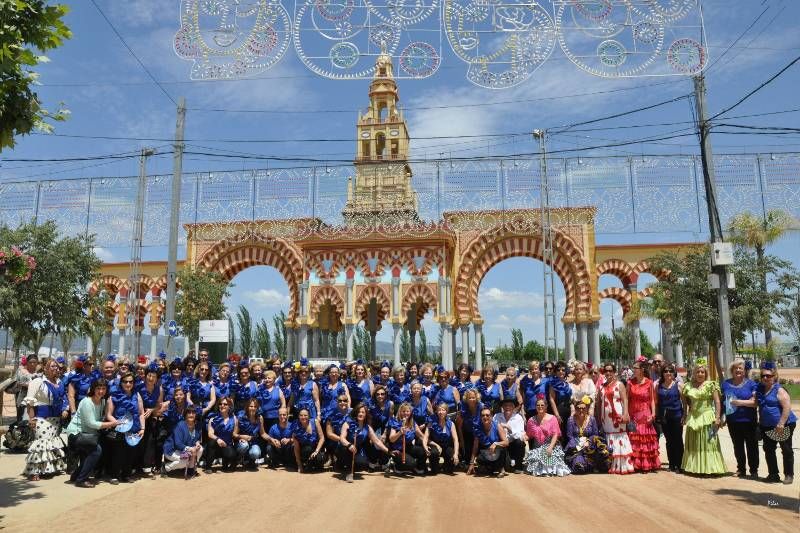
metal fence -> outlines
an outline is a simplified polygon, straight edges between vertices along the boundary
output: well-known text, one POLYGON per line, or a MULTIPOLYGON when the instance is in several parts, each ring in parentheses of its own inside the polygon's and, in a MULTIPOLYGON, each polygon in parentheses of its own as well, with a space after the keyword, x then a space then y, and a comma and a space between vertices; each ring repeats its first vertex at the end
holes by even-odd
MULTIPOLYGON (((704 233, 708 229, 700 161, 696 156, 623 157, 548 159, 552 207, 595 206, 597 234, 678 233, 704 233)), ((356 174, 352 166, 185 173, 181 193, 181 223, 314 218, 333 228, 343 224, 341 213, 346 203, 348 179, 356 174)), ((137 177, 101 177, 81 179, 49 180, 0 183, 0 224, 15 226, 24 221, 53 219, 65 235, 95 234, 97 247, 124 247, 130 244, 137 192, 137 177)), ((423 222, 437 222, 446 211, 508 210, 540 207, 539 159, 498 159, 479 161, 443 161, 412 164, 412 184, 417 195, 419 215, 423 222)), ((721 155, 715 159, 722 224, 739 212, 749 211, 760 215, 771 209, 781 209, 800 218, 800 153, 721 155)), ((148 176, 144 212, 144 247, 167 246, 172 176, 148 176)), ((386 220, 377 223, 391 230, 386 220)), ((185 243, 185 232, 181 229, 181 240, 185 243)))

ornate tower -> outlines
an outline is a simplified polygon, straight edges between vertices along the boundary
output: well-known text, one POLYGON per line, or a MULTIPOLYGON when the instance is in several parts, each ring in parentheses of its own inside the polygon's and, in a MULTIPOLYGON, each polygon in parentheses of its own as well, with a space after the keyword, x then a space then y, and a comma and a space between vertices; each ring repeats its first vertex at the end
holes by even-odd
POLYGON ((418 221, 416 195, 411 186, 412 171, 407 161, 409 140, 407 125, 398 106, 399 97, 397 85, 393 75, 392 58, 384 51, 376 60, 375 73, 369 89, 370 105, 363 113, 359 113, 357 125, 357 147, 355 164, 356 174, 354 180, 348 181, 347 200, 343 213, 345 222, 349 223, 371 216, 386 216, 397 221, 418 221))

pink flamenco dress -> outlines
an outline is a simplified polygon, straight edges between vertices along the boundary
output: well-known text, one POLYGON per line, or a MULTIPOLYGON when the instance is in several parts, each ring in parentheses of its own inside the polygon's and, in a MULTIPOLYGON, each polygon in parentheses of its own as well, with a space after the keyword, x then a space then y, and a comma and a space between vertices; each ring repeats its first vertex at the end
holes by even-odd
POLYGON ((612 384, 604 384, 602 390, 602 403, 601 422, 606 438, 607 445, 611 452, 609 473, 622 475, 634 473, 634 469, 632 456, 633 452, 626 428, 626 423, 622 421, 623 407, 619 386, 619 382, 616 381, 612 384))
POLYGON ((645 378, 639 385, 632 380, 628 383, 629 401, 629 416, 636 426, 636 431, 628 434, 631 445, 633 466, 636 471, 645 472, 658 471, 660 467, 658 437, 652 422, 653 414, 651 408, 654 393, 652 380, 645 378))

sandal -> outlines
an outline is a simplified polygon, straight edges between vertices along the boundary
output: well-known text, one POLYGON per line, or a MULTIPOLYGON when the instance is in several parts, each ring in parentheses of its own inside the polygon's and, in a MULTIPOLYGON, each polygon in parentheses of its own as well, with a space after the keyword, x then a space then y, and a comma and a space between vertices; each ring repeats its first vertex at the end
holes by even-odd
POLYGON ((29 481, 36 482, 40 481, 41 479, 39 475, 38 474, 34 474, 29 476, 29 481))

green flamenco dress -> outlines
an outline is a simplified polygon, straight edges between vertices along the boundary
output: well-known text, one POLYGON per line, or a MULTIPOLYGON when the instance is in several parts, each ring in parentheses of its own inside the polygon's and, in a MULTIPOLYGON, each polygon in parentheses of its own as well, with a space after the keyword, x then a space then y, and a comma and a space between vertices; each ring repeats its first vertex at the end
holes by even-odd
POLYGON ((718 434, 712 431, 715 418, 715 408, 713 398, 714 390, 719 394, 719 384, 715 381, 706 381, 698 387, 694 387, 692 383, 687 383, 684 388, 683 393, 688 400, 689 406, 688 415, 686 420, 685 449, 682 465, 682 469, 687 473, 713 475, 727 474, 727 471, 722 453, 718 434))

